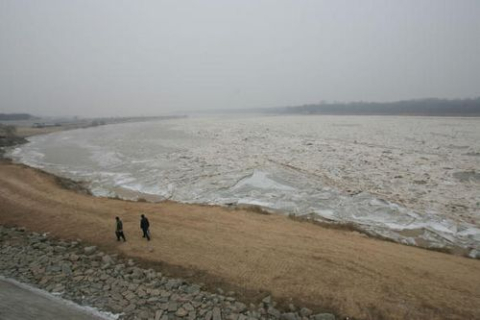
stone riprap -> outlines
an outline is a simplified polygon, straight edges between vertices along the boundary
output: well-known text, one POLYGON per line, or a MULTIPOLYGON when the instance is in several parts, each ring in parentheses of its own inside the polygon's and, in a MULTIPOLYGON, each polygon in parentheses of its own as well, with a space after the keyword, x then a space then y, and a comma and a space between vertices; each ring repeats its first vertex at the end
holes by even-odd
POLYGON ((94 307, 100 310, 120 314, 119 319, 153 319, 158 320, 181 319, 197 319, 214 320, 229 319, 236 320, 259 319, 285 319, 289 320, 310 319, 322 319, 335 320, 335 316, 327 313, 313 314, 311 310, 290 305, 286 313, 275 308, 276 304, 271 297, 266 297, 258 305, 250 304, 248 306, 235 298, 233 293, 225 294, 219 288, 215 294, 203 291, 200 285, 190 284, 181 279, 169 278, 154 270, 141 268, 131 259, 125 261, 114 255, 108 255, 94 246, 85 246, 79 241, 63 241, 51 239, 38 233, 27 233, 23 228, 8 228, 0 226, 0 275, 34 286, 80 304, 94 307))

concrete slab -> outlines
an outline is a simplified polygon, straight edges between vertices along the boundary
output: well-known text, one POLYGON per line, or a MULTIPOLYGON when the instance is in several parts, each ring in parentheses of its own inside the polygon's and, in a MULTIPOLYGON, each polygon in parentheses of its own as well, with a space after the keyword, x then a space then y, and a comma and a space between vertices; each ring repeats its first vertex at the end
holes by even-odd
POLYGON ((98 314, 93 310, 86 309, 72 302, 60 298, 43 291, 28 286, 9 279, 0 278, 0 320, 62 320, 66 319, 75 320, 111 320, 116 318, 98 314))

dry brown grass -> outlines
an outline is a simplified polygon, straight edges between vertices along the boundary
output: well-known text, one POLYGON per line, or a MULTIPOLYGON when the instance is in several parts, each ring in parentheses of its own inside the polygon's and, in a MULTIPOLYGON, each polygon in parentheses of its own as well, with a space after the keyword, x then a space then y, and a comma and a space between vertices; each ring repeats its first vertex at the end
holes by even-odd
POLYGON ((204 283, 211 288, 218 286, 234 290, 254 302, 269 293, 284 304, 291 301, 318 310, 330 310, 360 319, 479 319, 480 307, 480 261, 434 252, 373 239, 357 232, 329 229, 309 223, 294 221, 285 216, 260 214, 245 210, 165 202, 160 204, 131 202, 92 197, 61 188, 54 177, 29 168, 6 163, 0 165, 0 224, 26 226, 30 231, 49 232, 58 237, 69 239, 79 238, 89 243, 96 244, 105 250, 140 259, 145 263, 168 273, 204 283), (147 242, 140 236, 139 217, 141 213, 146 214, 151 222, 152 242, 147 242), (115 219, 117 215, 123 218, 127 243, 116 243, 114 233, 115 219))

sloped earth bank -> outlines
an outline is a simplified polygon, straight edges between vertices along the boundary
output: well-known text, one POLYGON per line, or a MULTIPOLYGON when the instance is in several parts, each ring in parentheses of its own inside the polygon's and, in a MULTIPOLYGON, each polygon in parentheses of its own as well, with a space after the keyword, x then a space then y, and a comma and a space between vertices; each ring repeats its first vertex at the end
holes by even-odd
MULTIPOLYGON (((6 226, 25 226, 27 230, 42 233, 46 232, 55 237, 72 240, 79 239, 90 245, 96 245, 106 253, 136 259, 160 272, 203 284, 206 289, 225 288, 235 291, 239 300, 259 302, 270 293, 278 303, 277 309, 284 310, 291 300, 295 305, 308 307, 316 313, 330 311, 363 319, 480 319, 480 261, 372 239, 355 232, 327 229, 307 223, 294 221, 284 216, 264 215, 247 211, 208 206, 179 204, 170 202, 155 203, 141 203, 94 197, 61 188, 55 177, 24 166, 5 163, 0 165, 0 224, 6 226), (151 222, 152 241, 148 242, 143 239, 139 228, 139 213, 145 213, 151 222), (123 219, 127 243, 117 242, 114 235, 115 218, 118 214, 123 219)), ((92 263, 93 271, 99 270, 92 263)))

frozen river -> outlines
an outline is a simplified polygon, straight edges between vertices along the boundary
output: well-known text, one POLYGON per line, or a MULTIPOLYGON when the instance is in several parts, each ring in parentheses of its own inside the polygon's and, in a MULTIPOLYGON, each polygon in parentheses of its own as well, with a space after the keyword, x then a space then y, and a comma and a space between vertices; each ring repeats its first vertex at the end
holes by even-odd
POLYGON ((14 150, 11 155, 14 159, 72 179, 88 181, 93 192, 99 196, 116 196, 154 200, 170 199, 190 203, 258 205, 279 212, 330 221, 353 222, 368 231, 400 242, 424 246, 448 246, 465 248, 472 256, 480 254, 480 118, 470 118, 311 116, 252 116, 231 118, 222 117, 198 118, 114 125, 58 133, 30 138, 30 143, 14 150))

